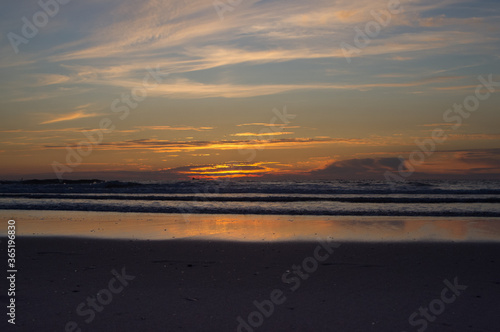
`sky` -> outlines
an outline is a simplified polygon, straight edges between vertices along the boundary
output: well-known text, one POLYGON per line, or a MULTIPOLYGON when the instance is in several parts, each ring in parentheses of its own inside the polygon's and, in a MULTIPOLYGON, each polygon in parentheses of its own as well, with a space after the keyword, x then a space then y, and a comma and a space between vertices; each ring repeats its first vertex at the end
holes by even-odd
POLYGON ((55 178, 70 179, 89 178, 133 180, 168 180, 222 177, 257 179, 356 179, 467 178, 500 179, 500 1, 472 1, 276 0, 143 0, 70 0, 21 0, 2 3, 0 22, 0 179, 55 178))

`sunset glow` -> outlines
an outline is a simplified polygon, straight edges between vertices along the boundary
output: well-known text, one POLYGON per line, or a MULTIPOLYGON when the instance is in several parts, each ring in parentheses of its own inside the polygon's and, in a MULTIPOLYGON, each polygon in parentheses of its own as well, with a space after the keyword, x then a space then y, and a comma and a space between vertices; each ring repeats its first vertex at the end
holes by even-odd
POLYGON ((0 155, 2 179, 39 178, 83 178, 165 180, 226 177, 276 179, 300 177, 317 179, 364 178, 384 180, 384 173, 411 169, 414 178, 500 178, 500 114, 498 110, 500 83, 499 6, 493 1, 285 1, 265 1, 249 0, 222 12, 209 1, 72 1, 63 5, 27 38, 24 17, 31 21, 42 8, 34 1, 23 0, 5 4, 1 14, 0 80, 2 108, 0 155), (440 132, 440 140, 432 136, 440 132))

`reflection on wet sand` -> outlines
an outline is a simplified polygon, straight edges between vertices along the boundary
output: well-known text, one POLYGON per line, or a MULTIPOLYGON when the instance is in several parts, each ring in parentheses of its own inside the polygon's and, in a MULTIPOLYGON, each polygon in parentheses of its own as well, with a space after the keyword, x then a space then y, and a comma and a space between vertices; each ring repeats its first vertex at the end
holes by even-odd
POLYGON ((116 213, 102 212, 44 211, 0 211, 2 220, 16 219, 17 235, 32 236, 72 236, 104 238, 162 240, 186 238, 243 241, 304 241, 328 237, 341 241, 472 241, 500 241, 500 221, 490 218, 447 218, 425 217, 365 217, 254 215, 190 215, 186 217, 180 214, 116 213))

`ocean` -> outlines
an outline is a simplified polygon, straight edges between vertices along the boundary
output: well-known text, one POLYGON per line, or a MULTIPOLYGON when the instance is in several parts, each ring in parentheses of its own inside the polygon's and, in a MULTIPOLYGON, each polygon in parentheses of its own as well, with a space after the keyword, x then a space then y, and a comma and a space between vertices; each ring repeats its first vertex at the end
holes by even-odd
POLYGON ((454 217, 500 217, 500 181, 439 181, 435 180, 406 182, 392 185, 383 181, 287 181, 275 182, 232 180, 200 180, 168 182, 155 181, 145 182, 135 182, 88 180, 65 181, 61 182, 54 180, 32 180, 28 181, 2 181, 0 187, 0 209, 9 210, 48 210, 81 211, 137 212, 156 213, 280 215, 371 216, 431 216, 454 217))

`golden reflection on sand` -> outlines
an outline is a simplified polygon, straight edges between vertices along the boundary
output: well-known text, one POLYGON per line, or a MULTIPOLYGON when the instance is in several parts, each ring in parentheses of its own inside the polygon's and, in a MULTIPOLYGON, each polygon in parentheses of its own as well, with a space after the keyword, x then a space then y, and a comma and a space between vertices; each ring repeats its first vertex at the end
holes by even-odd
MULTIPOLYGON (((449 218, 427 217, 371 217, 254 215, 196 215, 137 213, 86 212, 68 211, 5 211, 0 211, 0 217, 6 221, 10 219, 16 220, 16 232, 18 236, 72 236, 102 238, 154 240, 177 239, 206 239, 240 241, 304 241, 327 237, 340 241, 500 241, 500 221, 493 218, 449 218)), ((7 228, 2 227, 0 234, 5 235, 7 228)))

